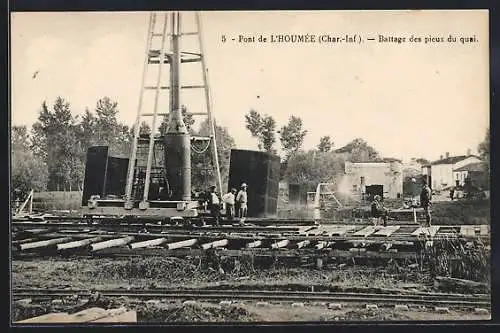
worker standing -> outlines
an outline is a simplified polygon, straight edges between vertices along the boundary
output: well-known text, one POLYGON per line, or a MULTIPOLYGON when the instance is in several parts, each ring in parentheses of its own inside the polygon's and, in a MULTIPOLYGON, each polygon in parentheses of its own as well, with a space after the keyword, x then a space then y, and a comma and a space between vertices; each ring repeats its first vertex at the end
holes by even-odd
POLYGON ((237 195, 236 200, 236 201, 239 205, 239 216, 242 222, 246 218, 247 214, 248 207, 247 204, 248 199, 247 192, 247 185, 246 183, 242 183, 241 188, 237 195))
POLYGON ((429 227, 431 226, 431 219, 430 208, 432 197, 432 192, 430 188, 427 184, 426 180, 423 180, 423 186, 420 195, 420 206, 423 207, 425 213, 426 221, 426 226, 429 227))
POLYGON ((225 206, 225 210, 226 218, 229 220, 233 220, 233 219, 235 215, 235 201, 236 189, 232 188, 228 193, 223 196, 223 202, 225 206))
POLYGON ((371 211, 372 217, 376 220, 375 225, 379 224, 377 223, 381 218, 383 221, 383 226, 386 227, 387 225, 388 213, 388 209, 384 208, 381 202, 381 198, 379 195, 375 195, 371 207, 371 211))
POLYGON ((215 191, 216 187, 217 186, 210 186, 210 191, 208 197, 208 207, 210 210, 211 215, 214 219, 215 225, 219 226, 220 210, 220 205, 221 201, 219 197, 219 194, 215 191))

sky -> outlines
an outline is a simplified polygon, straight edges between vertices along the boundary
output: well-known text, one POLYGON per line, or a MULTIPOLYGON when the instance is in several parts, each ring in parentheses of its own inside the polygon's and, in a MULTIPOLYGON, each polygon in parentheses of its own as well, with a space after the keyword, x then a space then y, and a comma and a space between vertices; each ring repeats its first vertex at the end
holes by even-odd
MULTIPOLYGON (((407 160, 412 157, 423 157, 433 161, 448 152, 452 155, 465 154, 468 148, 475 152, 479 143, 484 139, 489 122, 489 90, 488 11, 419 11, 215 12, 201 12, 203 44, 212 99, 213 112, 218 124, 227 127, 240 149, 257 149, 257 142, 245 127, 244 116, 251 108, 274 117, 279 128, 286 124, 291 115, 299 116, 308 132, 304 141, 304 149, 315 148, 321 136, 330 135, 337 149, 355 138, 363 138, 384 156, 407 160), (258 36, 297 34, 340 36, 361 36, 363 43, 258 43, 258 36), (424 37, 447 37, 451 34, 457 38, 457 43, 424 43, 424 37), (379 42, 379 34, 388 37, 406 37, 406 43, 379 42), (238 43, 239 35, 257 38, 255 43, 238 43), (460 36, 477 38, 475 43, 460 43, 460 36), (412 35, 422 37, 422 43, 409 41, 412 35)), ((62 12, 56 13, 26 12, 11 14, 11 125, 32 125, 36 120, 43 100, 52 104, 58 95, 68 100, 74 114, 82 114, 87 107, 93 111, 98 99, 107 96, 118 102, 120 121, 132 126, 138 108, 145 54, 149 12, 62 12)), ((181 93, 181 102, 194 112, 206 110, 203 90, 188 90, 181 93)), ((181 83, 186 85, 202 83, 201 65, 197 63, 181 65, 181 83)), ((191 52, 199 52, 196 35, 181 38, 181 49, 191 52)), ((182 13, 182 31, 195 31, 194 13, 182 13)), ((154 94, 150 91, 144 95, 143 112, 153 112, 154 94)), ((168 112, 168 93, 162 93, 159 100, 159 112, 168 112)), ((154 85, 157 72, 150 66, 147 84, 154 85)), ((168 70, 164 69, 161 82, 168 83, 168 70)), ((157 32, 161 29, 162 13, 158 13, 157 32)))

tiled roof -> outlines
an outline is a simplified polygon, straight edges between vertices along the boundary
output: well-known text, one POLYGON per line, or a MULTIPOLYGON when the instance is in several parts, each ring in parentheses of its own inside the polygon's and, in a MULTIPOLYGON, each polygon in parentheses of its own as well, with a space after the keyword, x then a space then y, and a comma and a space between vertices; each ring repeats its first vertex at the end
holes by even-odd
POLYGON ((465 159, 471 157, 473 157, 480 158, 474 155, 461 155, 459 156, 452 156, 435 161, 431 163, 431 165, 446 164, 454 164, 465 159))
POLYGON ((471 163, 461 167, 453 170, 454 171, 482 171, 480 172, 485 171, 486 166, 486 162, 474 162, 476 163, 471 163))

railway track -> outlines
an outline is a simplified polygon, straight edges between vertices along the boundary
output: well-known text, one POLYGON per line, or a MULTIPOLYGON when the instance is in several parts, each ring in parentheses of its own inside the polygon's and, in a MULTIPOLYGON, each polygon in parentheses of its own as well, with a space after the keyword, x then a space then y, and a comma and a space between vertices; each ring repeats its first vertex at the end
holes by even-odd
POLYGON ((281 225, 274 226, 238 225, 206 226, 159 225, 150 223, 134 224, 103 225, 99 223, 89 224, 78 222, 13 222, 11 226, 12 234, 11 250, 14 258, 34 256, 34 254, 47 255, 69 254, 74 255, 166 255, 186 255, 186 251, 193 254, 211 249, 226 250, 225 254, 231 256, 239 256, 244 254, 297 256, 315 253, 346 257, 371 257, 374 253, 382 257, 403 257, 407 255, 414 255, 423 249, 427 243, 455 240, 462 242, 468 242, 480 239, 484 243, 489 244, 489 226, 434 226, 430 228, 423 228, 416 225, 389 225, 389 227, 356 225, 307 225, 303 226, 281 225))
POLYGON ((124 297, 144 300, 159 299, 168 300, 221 301, 280 302, 291 302, 312 303, 325 302, 346 305, 364 305, 369 304, 384 307, 399 305, 431 307, 445 307, 457 309, 467 308, 471 309, 478 308, 491 309, 491 298, 486 295, 472 295, 422 294, 366 293, 326 292, 282 291, 242 290, 209 290, 205 289, 187 290, 171 289, 149 290, 132 290, 116 289, 96 290, 92 291, 80 289, 53 289, 49 290, 41 289, 12 289, 13 300, 26 298, 37 299, 57 299, 76 296, 86 298, 97 295, 110 298, 124 297))

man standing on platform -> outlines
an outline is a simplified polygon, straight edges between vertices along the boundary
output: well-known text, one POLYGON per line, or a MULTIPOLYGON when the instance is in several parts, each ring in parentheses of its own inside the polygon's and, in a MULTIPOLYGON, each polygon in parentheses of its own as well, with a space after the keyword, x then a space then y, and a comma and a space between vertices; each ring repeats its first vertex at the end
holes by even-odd
POLYGON ((235 215, 235 201, 236 189, 232 187, 231 191, 224 195, 223 200, 223 201, 225 205, 225 210, 226 218, 229 220, 233 220, 233 219, 235 215))
POLYGON ((247 192, 247 185, 246 183, 242 183, 241 188, 237 195, 236 200, 236 201, 239 205, 239 216, 241 220, 241 222, 243 222, 247 215, 247 209, 248 211, 247 203, 248 199, 247 192))
POLYGON ((210 191, 208 195, 208 207, 210 210, 211 215, 214 219, 215 225, 219 226, 220 208, 221 210, 220 205, 221 201, 219 197, 219 195, 215 190, 216 186, 210 186, 210 191))
POLYGON ((426 221, 426 227, 430 227, 431 225, 431 219, 430 208, 432 197, 432 192, 430 188, 427 184, 426 180, 423 180, 423 186, 420 195, 420 206, 423 207, 425 213, 426 221))
POLYGON ((371 212, 372 216, 375 220, 376 225, 378 225, 378 222, 381 218, 383 222, 383 226, 386 227, 387 225, 388 214, 388 210, 384 207, 383 206, 381 202, 381 198, 379 195, 375 195, 373 201, 371 205, 371 212))

